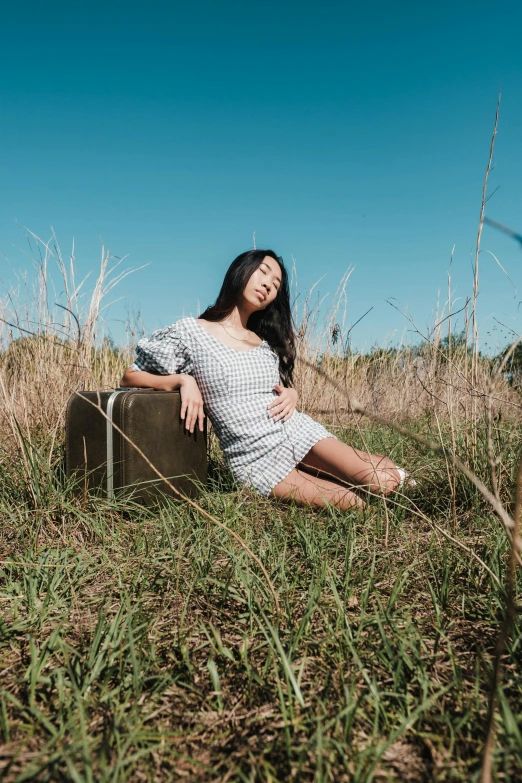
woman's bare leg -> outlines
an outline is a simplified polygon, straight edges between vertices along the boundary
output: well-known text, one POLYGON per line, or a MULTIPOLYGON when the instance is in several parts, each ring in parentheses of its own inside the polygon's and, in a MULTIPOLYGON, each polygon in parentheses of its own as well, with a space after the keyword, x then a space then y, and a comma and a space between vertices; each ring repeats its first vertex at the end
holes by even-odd
POLYGON ((301 463, 306 466, 329 474, 345 482, 366 488, 373 492, 378 492, 387 494, 396 490, 400 482, 400 476, 391 460, 381 455, 372 455, 358 450, 333 438, 325 438, 317 442, 303 459, 301 463))
POLYGON ((271 493, 273 497, 284 500, 292 500, 299 504, 322 508, 331 505, 345 510, 356 507, 365 508, 365 502, 350 490, 332 481, 314 476, 294 469, 285 479, 275 486, 271 493))

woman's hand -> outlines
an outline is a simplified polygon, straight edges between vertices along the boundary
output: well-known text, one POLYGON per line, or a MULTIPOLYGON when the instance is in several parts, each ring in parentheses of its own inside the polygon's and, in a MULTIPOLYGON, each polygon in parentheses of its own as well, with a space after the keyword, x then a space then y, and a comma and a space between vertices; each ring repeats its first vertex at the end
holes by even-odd
POLYGON ((198 422, 200 431, 203 431, 204 419, 203 399, 197 383, 193 377, 189 375, 176 376, 180 379, 179 385, 181 400, 181 419, 185 421, 185 426, 192 434, 197 421, 198 422))
POLYGON ((278 394, 278 396, 273 402, 268 405, 269 417, 274 419, 274 421, 281 420, 286 421, 291 417, 295 410, 298 396, 295 389, 283 387, 282 385, 278 384, 273 388, 278 394))
POLYGON ((128 368, 119 384, 123 387, 134 387, 151 388, 166 391, 180 390, 181 402, 181 419, 185 421, 185 426, 192 434, 197 421, 199 425, 199 429, 203 431, 204 414, 202 397, 196 381, 192 376, 185 374, 157 375, 144 371, 134 371, 128 368))

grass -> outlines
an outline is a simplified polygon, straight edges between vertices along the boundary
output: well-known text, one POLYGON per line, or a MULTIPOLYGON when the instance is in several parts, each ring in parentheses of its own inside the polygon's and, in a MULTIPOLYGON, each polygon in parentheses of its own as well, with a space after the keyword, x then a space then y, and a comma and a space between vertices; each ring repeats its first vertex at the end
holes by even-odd
MULTIPOLYGON (((388 502, 390 529, 388 547, 384 546, 385 515, 382 501, 374 500, 366 512, 310 511, 261 499, 241 490, 207 492, 201 504, 239 533, 263 561, 277 587, 282 614, 275 617, 269 591, 261 575, 229 536, 197 513, 173 501, 150 511, 127 503, 89 499, 85 505, 72 493, 58 468, 37 460, 32 492, 14 466, 3 465, 0 662, 2 677, 0 713, 2 780, 152 781, 177 779, 239 781, 415 781, 478 780, 493 648, 504 609, 503 588, 472 555, 441 536, 426 519, 434 519, 486 562, 502 586, 507 553, 506 537, 474 488, 463 480, 456 486, 459 526, 454 532, 444 459, 430 457, 378 426, 361 431, 340 433, 352 443, 362 438, 372 449, 394 451, 416 467, 420 486, 401 509, 388 502)), ((521 637, 519 625, 509 642, 500 694, 494 767, 497 780, 518 780, 522 771, 522 724, 517 706, 522 698, 521 637)), ((516 462, 514 450, 504 466, 503 493, 507 493, 516 462)))
MULTIPOLYGON (((103 252, 100 276, 84 309, 72 269, 53 239, 37 257, 34 292, 10 291, 0 303, 0 512, 0 778, 8 783, 72 781, 76 783, 138 781, 306 782, 480 781, 495 651, 507 606, 509 543, 503 527, 476 488, 443 455, 430 453, 390 428, 353 415, 349 399, 453 450, 514 515, 514 484, 522 449, 520 439, 520 391, 487 359, 452 337, 451 302, 420 348, 377 349, 365 355, 350 353, 340 306, 344 287, 325 322, 307 299, 297 318, 299 341, 297 385, 302 408, 323 421, 341 438, 359 448, 390 455, 413 472, 419 484, 404 497, 371 500, 365 512, 313 511, 269 501, 234 486, 213 447, 213 479, 200 500, 201 507, 233 529, 262 561, 278 594, 279 614, 262 571, 232 537, 195 509, 171 501, 153 508, 77 495, 63 473, 64 410, 68 396, 79 388, 113 388, 132 353, 103 340, 102 297, 122 275, 103 252), (54 259, 62 279, 53 287, 48 275, 54 259), (51 290, 66 292, 58 309, 52 304, 51 290)), ((519 614, 507 635, 494 713, 493 780, 522 780, 522 644, 519 614)), ((138 330, 129 324, 129 344, 135 343, 138 330)))

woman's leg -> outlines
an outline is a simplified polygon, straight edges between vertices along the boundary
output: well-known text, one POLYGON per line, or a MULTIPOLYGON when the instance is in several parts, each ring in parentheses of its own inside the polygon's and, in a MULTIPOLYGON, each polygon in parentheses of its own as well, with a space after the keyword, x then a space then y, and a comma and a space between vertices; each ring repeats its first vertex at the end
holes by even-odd
POLYGON ((292 500, 301 505, 307 505, 321 508, 330 505, 346 510, 354 507, 365 508, 365 502, 350 490, 330 480, 313 476, 294 468, 286 478, 275 486, 271 493, 273 497, 284 500, 292 500))
POLYGON ((302 464, 310 468, 327 473, 348 483, 365 487, 371 491, 387 494, 396 490, 400 482, 400 476, 394 464, 390 459, 380 455, 372 455, 358 450, 333 438, 326 438, 317 442, 302 460, 302 464))

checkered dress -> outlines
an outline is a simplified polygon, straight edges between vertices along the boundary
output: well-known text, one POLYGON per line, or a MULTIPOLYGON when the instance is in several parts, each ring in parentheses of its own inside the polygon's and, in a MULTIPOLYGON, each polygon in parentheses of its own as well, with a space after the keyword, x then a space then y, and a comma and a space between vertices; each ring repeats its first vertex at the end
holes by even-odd
POLYGON ((187 317, 170 326, 154 332, 150 339, 141 339, 137 346, 137 358, 131 368, 158 374, 190 374, 195 378, 202 395, 206 412, 215 430, 225 457, 238 481, 253 486, 260 494, 267 496, 276 485, 284 479, 318 441, 333 436, 321 425, 305 414, 295 411, 287 422, 275 421, 268 416, 267 405, 278 396, 273 387, 280 382, 279 359, 266 341, 251 350, 241 352, 227 346, 211 335, 193 317, 187 317))

